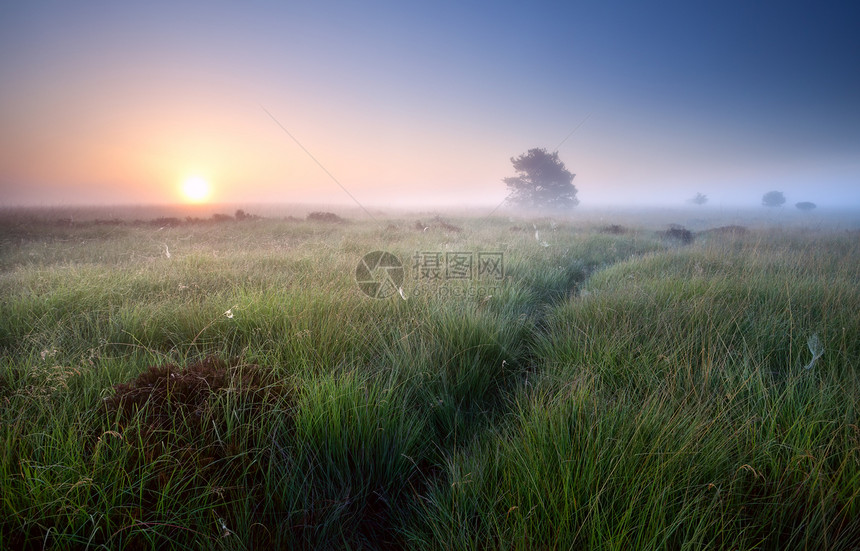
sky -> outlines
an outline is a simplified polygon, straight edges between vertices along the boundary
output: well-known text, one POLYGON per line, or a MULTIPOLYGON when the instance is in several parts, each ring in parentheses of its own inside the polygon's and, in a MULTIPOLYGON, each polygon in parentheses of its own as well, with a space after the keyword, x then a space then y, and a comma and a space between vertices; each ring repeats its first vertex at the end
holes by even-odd
POLYGON ((324 202, 371 206, 496 205, 508 195, 502 179, 515 174, 510 159, 536 147, 556 152, 575 177, 580 205, 681 205, 699 191, 709 198, 708 206, 758 206, 765 191, 782 190, 789 203, 860 207, 860 6, 848 1, 707 1, 415 2, 365 0, 361 2, 36 1, 2 3, 0 15, 0 205, 159 204, 188 201, 181 188, 190 177, 202 178, 212 186, 208 201, 230 204, 324 202))

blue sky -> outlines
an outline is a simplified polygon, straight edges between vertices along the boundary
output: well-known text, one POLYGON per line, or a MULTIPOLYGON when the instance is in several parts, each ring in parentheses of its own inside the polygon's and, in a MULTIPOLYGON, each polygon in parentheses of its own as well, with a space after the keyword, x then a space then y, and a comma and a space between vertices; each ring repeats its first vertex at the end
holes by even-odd
POLYGON ((510 158, 538 146, 557 151, 575 177, 582 205, 679 204, 699 191, 708 195, 712 205, 757 205, 766 190, 783 190, 790 203, 808 200, 824 205, 860 205, 860 8, 849 2, 438 2, 434 3, 358 2, 141 3, 36 1, 0 7, 0 200, 0 204, 159 203, 181 200, 178 190, 184 179, 197 174, 212 182, 212 201, 242 202, 352 201, 265 112, 269 111, 356 199, 367 204, 498 203, 506 194, 501 178, 513 175, 510 158))

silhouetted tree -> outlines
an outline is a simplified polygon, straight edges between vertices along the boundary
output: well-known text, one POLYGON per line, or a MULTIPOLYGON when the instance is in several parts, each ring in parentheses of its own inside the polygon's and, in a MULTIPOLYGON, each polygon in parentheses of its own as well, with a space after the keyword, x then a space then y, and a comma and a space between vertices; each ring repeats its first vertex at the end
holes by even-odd
POLYGON ((778 207, 783 205, 787 201, 782 191, 771 191, 764 194, 762 198, 762 206, 773 207, 778 207))
POLYGON ((549 209, 564 209, 576 206, 579 202, 576 197, 577 190, 572 182, 576 175, 568 171, 556 152, 550 154, 544 149, 536 148, 510 160, 518 176, 503 179, 511 193, 508 198, 509 202, 528 208, 549 209))
POLYGON ((689 201, 695 204, 700 206, 705 204, 709 201, 706 195, 697 192, 697 194, 689 201))
POLYGON ((796 208, 802 211, 810 211, 816 208, 818 206, 814 203, 810 202, 799 202, 795 204, 796 208))

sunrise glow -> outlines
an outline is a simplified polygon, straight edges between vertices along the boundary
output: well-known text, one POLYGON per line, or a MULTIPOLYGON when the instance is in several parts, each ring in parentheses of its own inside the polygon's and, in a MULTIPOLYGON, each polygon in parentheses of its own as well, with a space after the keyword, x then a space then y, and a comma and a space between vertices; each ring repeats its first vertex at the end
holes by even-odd
POLYGON ((580 209, 608 206, 684 206, 699 191, 710 199, 703 209, 733 206, 759 208, 761 196, 772 189, 786 193, 787 207, 808 201, 840 208, 860 205, 860 73, 852 70, 860 47, 856 2, 836 2, 821 10, 790 1, 777 19, 764 2, 648 4, 630 0, 608 3, 515 3, 491 13, 469 2, 336 2, 295 8, 290 2, 236 3, 190 1, 167 5, 127 2, 103 11, 91 3, 16 3, 0 20, 0 206, 178 203, 197 206, 297 203, 385 207, 467 206, 493 211, 508 195, 503 179, 514 175, 510 160, 535 147, 554 151, 576 177, 580 209))
POLYGON ((211 194, 211 185, 203 178, 196 175, 185 180, 182 185, 182 194, 188 202, 197 203, 201 203, 207 201, 211 194))

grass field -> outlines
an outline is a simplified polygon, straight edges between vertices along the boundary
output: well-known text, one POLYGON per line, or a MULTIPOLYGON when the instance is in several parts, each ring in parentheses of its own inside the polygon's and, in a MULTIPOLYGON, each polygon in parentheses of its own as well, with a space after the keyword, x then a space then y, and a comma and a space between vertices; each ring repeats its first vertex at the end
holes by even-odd
POLYGON ((860 544, 860 244, 856 230, 784 225, 696 233, 690 244, 657 231, 652 220, 435 219, 430 215, 332 223, 276 218, 174 224, 57 221, 20 216, 3 218, 0 244, 0 548, 73 549, 289 549, 856 549, 860 544), (385 250, 403 261, 405 279, 388 298, 370 299, 356 283, 356 267, 367 252, 385 250), (473 259, 471 278, 454 279, 453 253, 473 259), (502 259, 502 272, 479 273, 479 258, 502 259), (441 258, 441 281, 429 284, 433 258, 441 258))

